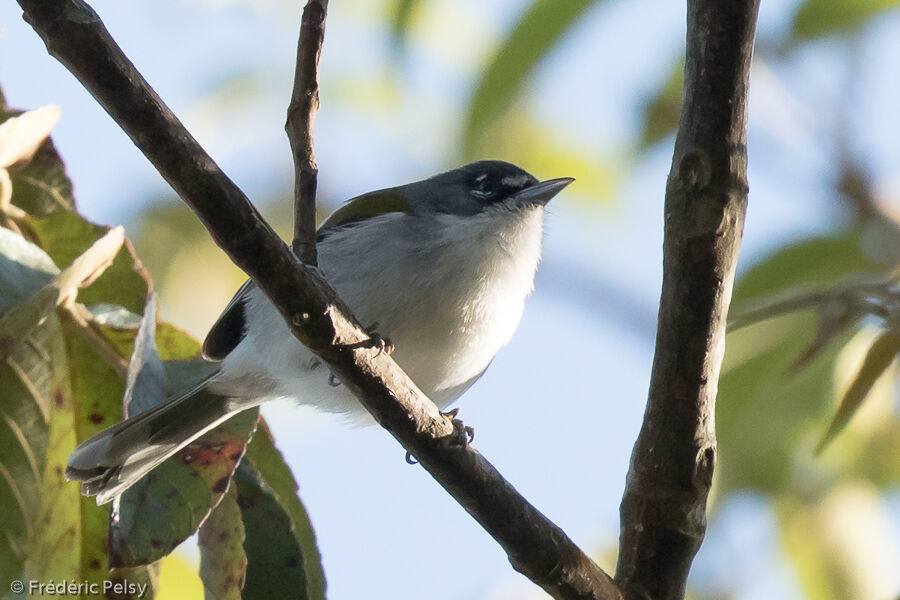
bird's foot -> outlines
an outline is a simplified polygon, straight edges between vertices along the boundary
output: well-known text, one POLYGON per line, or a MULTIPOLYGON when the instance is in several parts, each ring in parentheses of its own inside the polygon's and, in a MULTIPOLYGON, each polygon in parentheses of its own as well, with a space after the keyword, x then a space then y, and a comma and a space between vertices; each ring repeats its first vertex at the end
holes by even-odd
MULTIPOLYGON (((456 408, 440 415, 449 420, 453 426, 453 432, 449 438, 448 443, 452 446, 468 447, 474 440, 474 427, 465 425, 463 421, 457 418, 460 409, 456 408)), ((405 459, 408 464, 418 464, 418 462, 412 454, 407 451, 405 459)))
POLYGON ((329 371, 328 385, 331 387, 337 387, 341 385, 341 383, 336 377, 333 371, 329 371))
POLYGON ((372 348, 376 348, 377 352, 376 356, 380 356, 383 353, 389 356, 392 354, 395 348, 393 344, 389 338, 381 336, 376 330, 379 325, 380 324, 376 321, 366 328, 366 331, 370 337, 365 346, 372 348))
POLYGON ((388 355, 392 354, 394 350, 394 346, 389 338, 381 336, 376 330, 380 323, 376 322, 364 329, 369 336, 368 339, 353 344, 349 344, 346 348, 365 348, 369 349, 373 348, 377 350, 376 357, 384 353, 388 355))
POLYGON ((445 413, 440 413, 450 421, 454 428, 450 443, 453 445, 463 446, 467 446, 473 442, 475 433, 474 427, 465 425, 462 420, 457 418, 459 412, 459 408, 455 408, 445 413))

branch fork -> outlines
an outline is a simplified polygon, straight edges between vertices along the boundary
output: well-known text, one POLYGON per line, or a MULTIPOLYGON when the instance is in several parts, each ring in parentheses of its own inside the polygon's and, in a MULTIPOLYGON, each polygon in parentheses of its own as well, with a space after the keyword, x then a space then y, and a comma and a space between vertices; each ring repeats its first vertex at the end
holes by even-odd
POLYGON ((313 119, 318 103, 317 73, 328 0, 309 0, 303 13, 293 94, 285 123, 295 162, 295 228, 291 251, 169 110, 116 45, 94 11, 81 0, 18 0, 31 24, 54 55, 81 81, 203 222, 216 242, 254 281, 280 311, 292 333, 318 355, 374 416, 505 549, 513 566, 557 599, 682 599, 689 567, 705 531, 705 506, 715 460, 714 401, 724 341, 724 329, 746 202, 746 93, 758 0, 688 0, 688 40, 684 100, 666 202, 664 275, 656 353, 644 423, 634 450, 621 512, 621 544, 615 583, 560 530, 522 497, 472 445, 446 444, 455 428, 386 354, 358 346, 371 338, 316 270, 315 240, 317 168, 312 149, 313 119))

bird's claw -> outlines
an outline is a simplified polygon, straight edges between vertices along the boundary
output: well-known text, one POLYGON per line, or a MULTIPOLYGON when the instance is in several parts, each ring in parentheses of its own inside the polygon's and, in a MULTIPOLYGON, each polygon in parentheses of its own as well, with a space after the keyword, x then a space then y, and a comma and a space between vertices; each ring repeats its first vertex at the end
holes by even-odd
POLYGON ((331 387, 337 387, 341 385, 341 383, 336 377, 333 371, 329 371, 328 385, 331 387))
POLYGON ((451 421, 454 428, 454 432, 451 439, 451 444, 464 447, 470 445, 474 440, 475 431, 474 427, 465 425, 463 421, 457 418, 459 412, 459 408, 455 408, 441 415, 451 421))
POLYGON ((383 353, 389 356, 392 354, 395 348, 393 344, 389 338, 381 336, 376 330, 379 325, 380 324, 376 321, 366 328, 366 331, 370 337, 365 346, 372 348, 376 348, 377 350, 376 356, 379 356, 383 353))
MULTIPOLYGON (((470 445, 474 440, 474 428, 470 426, 466 426, 463 421, 457 418, 460 409, 456 408, 440 415, 450 420, 453 427, 453 432, 449 438, 448 443, 453 446, 466 447, 470 445)), ((406 462, 411 465, 418 464, 418 460, 407 450, 405 457, 406 462)))
POLYGON ((369 336, 369 338, 360 342, 349 344, 347 348, 365 348, 369 349, 373 348, 377 351, 375 357, 379 356, 383 353, 389 355, 393 354, 394 346, 390 339, 382 336, 374 330, 380 325, 376 322, 364 330, 369 336))

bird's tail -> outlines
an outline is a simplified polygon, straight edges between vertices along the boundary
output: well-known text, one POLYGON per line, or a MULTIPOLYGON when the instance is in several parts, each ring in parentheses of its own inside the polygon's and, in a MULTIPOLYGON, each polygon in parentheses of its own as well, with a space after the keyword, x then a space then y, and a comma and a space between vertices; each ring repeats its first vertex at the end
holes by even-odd
POLYGON ((82 482, 82 495, 95 496, 98 504, 104 504, 128 489, 155 467, 210 429, 252 405, 239 403, 211 392, 203 385, 188 393, 114 425, 80 444, 69 457, 66 472, 66 479, 82 482))

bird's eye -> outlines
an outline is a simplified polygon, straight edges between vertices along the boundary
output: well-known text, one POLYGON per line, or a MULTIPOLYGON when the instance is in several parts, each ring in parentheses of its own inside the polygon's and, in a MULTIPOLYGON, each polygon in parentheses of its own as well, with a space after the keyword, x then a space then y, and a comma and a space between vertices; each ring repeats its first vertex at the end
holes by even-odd
POLYGON ((471 186, 471 193, 475 196, 484 199, 489 198, 495 194, 492 183, 486 173, 479 176, 476 177, 471 186))

